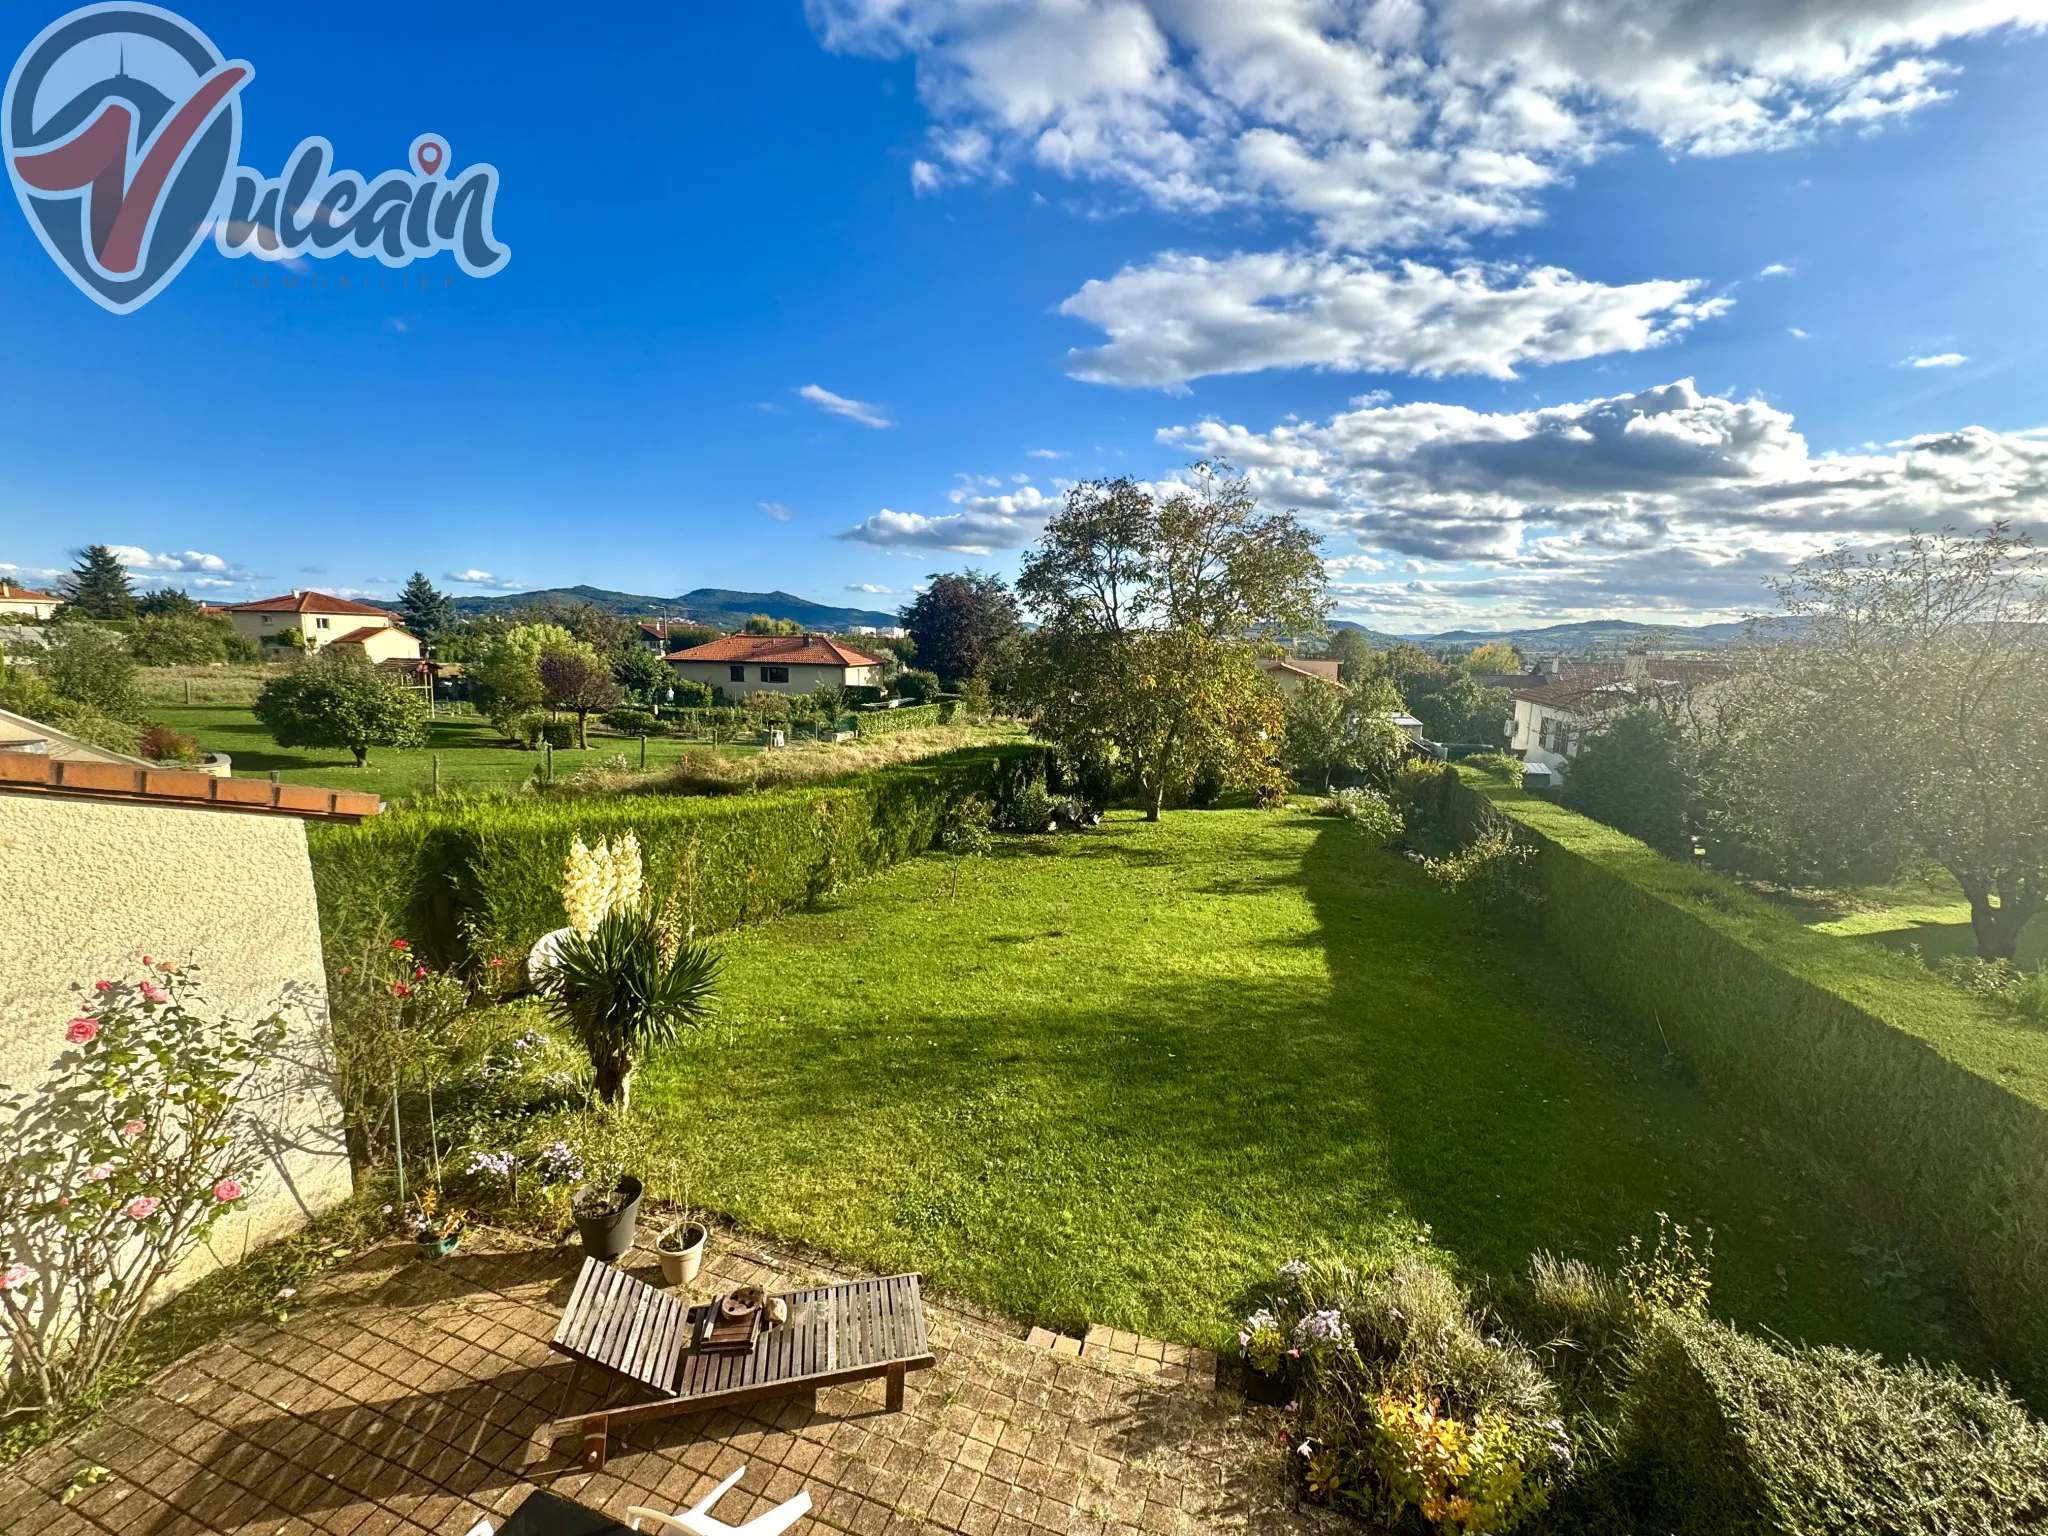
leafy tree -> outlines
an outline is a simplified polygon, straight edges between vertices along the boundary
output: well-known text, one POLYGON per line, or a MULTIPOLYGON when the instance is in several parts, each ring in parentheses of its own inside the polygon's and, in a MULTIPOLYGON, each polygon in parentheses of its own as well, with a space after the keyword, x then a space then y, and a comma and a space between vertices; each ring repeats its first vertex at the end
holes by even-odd
POLYGON ((1324 646, 1323 656, 1339 661, 1339 680, 1349 685, 1374 675, 1376 653, 1362 635, 1353 630, 1336 629, 1332 631, 1324 646))
POLYGON ((601 605, 587 602, 569 603, 552 601, 521 608, 518 612, 520 627, 551 626, 562 629, 603 658, 607 664, 616 664, 631 652, 641 648, 637 623, 601 605))
POLYGON ((347 748, 353 754, 357 768, 366 766, 371 747, 417 748, 426 744, 428 709, 418 695, 356 651, 330 650, 295 664, 287 674, 266 681, 252 709, 281 747, 347 748))
POLYGON ((1421 721, 1427 736, 1436 741, 1497 746, 1506 740, 1506 727, 1512 714, 1512 699, 1505 689, 1484 687, 1463 671, 1408 642, 1373 655, 1369 676, 1384 677, 1393 683, 1408 712, 1421 721))
POLYGON ((665 650, 669 653, 696 647, 721 637, 722 631, 707 625, 691 624, 670 627, 666 637, 665 650))
POLYGON ((1388 717, 1400 709, 1401 701, 1386 679, 1374 679, 1354 688, 1305 681, 1287 702, 1283 762, 1297 779, 1328 789, 1335 773, 1342 771, 1387 783, 1405 755, 1408 738, 1388 717))
POLYGON ((898 696, 917 704, 933 702, 941 691, 940 679, 934 672, 918 669, 902 671, 895 680, 895 688, 898 696))
POLYGON ((552 709, 576 714, 578 748, 587 748, 587 720, 591 713, 601 713, 620 704, 621 691, 607 664, 586 646, 543 653, 537 665, 545 704, 552 709))
POLYGON ((202 616, 195 609, 189 612, 167 611, 147 613, 137 619, 128 634, 133 653, 148 666, 205 665, 234 659, 235 654, 250 648, 247 644, 237 645, 238 638, 226 618, 202 616))
POLYGON ((899 615, 913 642, 919 664, 935 673, 948 688, 956 688, 968 678, 992 672, 1021 631, 1017 601, 999 575, 971 572, 930 575, 926 588, 899 615))
POLYGON ((674 686, 675 672, 669 664, 637 645, 613 663, 612 673, 620 687, 639 700, 651 704, 674 686))
POLYGON ((1523 671, 1522 657, 1513 646, 1505 642, 1489 642, 1476 647, 1463 657, 1460 664, 1463 670, 1469 674, 1513 674, 1523 671))
POLYGON ((803 627, 794 621, 786 619, 775 619, 765 615, 751 615, 745 621, 744 632, 748 634, 775 636, 792 636, 804 633, 803 627))
POLYGON ((456 622, 456 612, 452 600, 433 586, 423 572, 415 571, 401 592, 398 607, 405 627, 425 644, 431 645, 436 638, 456 622))
POLYGON ((136 662, 124 638, 118 631, 88 622, 72 620, 51 626, 45 631, 46 643, 37 654, 38 675, 58 697, 113 719, 133 722, 141 713, 141 704, 136 684, 136 662))
POLYGON ((515 625, 498 633, 475 658, 464 663, 471 686, 472 699, 500 731, 511 734, 518 719, 540 709, 546 701, 538 664, 544 653, 574 650, 578 643, 573 635, 557 625, 515 625))
POLYGON ((1266 631, 1296 632, 1318 626, 1323 612, 1319 539, 1288 514, 1261 514, 1246 481, 1216 464, 1193 465, 1187 484, 1161 496, 1126 478, 1076 485, 1025 561, 1017 592, 1041 623, 1022 680, 1039 731, 1082 771, 1115 769, 1133 781, 1155 821, 1170 793, 1183 793, 1206 772, 1268 795, 1282 787, 1275 759, 1285 723, 1282 703, 1255 663, 1254 636, 1266 631))
POLYGON ((61 594, 77 616, 99 619, 120 619, 132 617, 136 611, 136 600, 125 567, 109 546, 96 543, 84 549, 73 569, 62 583, 61 594))
POLYGON ((715 705, 714 689, 709 684, 677 678, 674 682, 674 704, 676 708, 695 709, 708 709, 715 705))
POLYGON ((1970 903, 1977 951, 1984 959, 2010 959, 2024 924, 2048 904, 2048 600, 2048 567, 2028 539, 1997 523, 1975 535, 1913 535, 1887 552, 1861 555, 1845 548, 1806 562, 1777 587, 1783 608, 1804 623, 1799 637, 1750 653, 1743 688, 1724 710, 1726 742, 1715 763, 1713 797, 1716 826, 1788 871, 1825 879, 1891 871, 1916 854, 1948 868, 1970 903))
POLYGON ((198 616, 201 606, 181 588, 167 587, 144 595, 136 600, 135 609, 138 616, 147 617, 178 616, 198 616))
POLYGON ((1699 749, 1672 713, 1652 708, 1620 710, 1585 738, 1572 760, 1561 798, 1568 806, 1673 856, 1688 856, 1700 777, 1699 749))

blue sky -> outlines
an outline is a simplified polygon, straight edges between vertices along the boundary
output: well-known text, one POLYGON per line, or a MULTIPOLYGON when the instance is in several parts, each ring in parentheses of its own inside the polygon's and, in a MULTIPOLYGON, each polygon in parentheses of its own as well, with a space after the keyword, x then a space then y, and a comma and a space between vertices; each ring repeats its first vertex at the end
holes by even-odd
MULTIPOLYGON (((1163 481, 1200 453, 1219 450, 1323 530, 1342 615, 1400 631, 1587 617, 1729 617, 1761 602, 1761 577, 1839 539, 1874 545, 1910 526, 2048 519, 2048 305, 2042 286, 2048 39, 2026 27, 2032 0, 1786 0, 1678 21, 1642 0, 1590 0, 1576 7, 1249 0, 848 0, 659 8, 600 28, 554 7, 427 5, 341 27, 329 15, 191 1, 178 12, 256 73, 243 95, 241 164, 271 177, 310 133, 366 177, 398 166, 424 130, 501 175, 494 227, 513 259, 490 279, 462 277, 444 253, 407 270, 429 288, 381 292, 375 262, 309 261, 297 292, 251 287, 259 265, 203 248, 155 301, 124 317, 97 309, 57 269, 18 208, 0 213, 0 572, 42 581, 93 540, 133 549, 139 575, 228 598, 304 585, 374 597, 419 569, 459 592, 584 583, 658 595, 725 585, 893 608, 927 571, 1009 569, 1066 482, 1107 473, 1163 481)), ((9 59, 61 11, 13 6, 0 38, 9 59)))

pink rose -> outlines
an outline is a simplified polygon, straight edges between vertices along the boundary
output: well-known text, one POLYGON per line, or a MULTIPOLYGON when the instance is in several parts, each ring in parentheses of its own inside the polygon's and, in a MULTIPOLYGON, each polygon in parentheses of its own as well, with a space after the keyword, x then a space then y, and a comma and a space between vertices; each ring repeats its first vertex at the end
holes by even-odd
POLYGON ((492 958, 489 963, 491 967, 503 967, 504 961, 500 958, 492 958))
POLYGON ((139 1119, 131 1119, 123 1124, 120 1129, 120 1134, 125 1138, 132 1140, 141 1135, 146 1128, 145 1122, 139 1119))
POLYGON ((141 957, 141 962, 145 967, 149 967, 153 965, 152 957, 145 955, 141 957))
POLYGON ((67 1041, 75 1045, 81 1045, 91 1042, 100 1030, 100 1024, 91 1018, 77 1017, 69 1021, 65 1034, 67 1041))
POLYGON ((244 1193, 243 1185, 231 1178, 224 1178, 213 1187, 214 1198, 220 1203, 228 1203, 241 1198, 244 1193))
POLYGON ((97 980, 94 984, 95 990, 104 993, 112 990, 113 984, 110 980, 97 980))
POLYGON ((143 1221, 154 1215, 162 1202, 156 1197, 148 1196, 137 1196, 124 1207, 124 1214, 136 1221, 143 1221))
POLYGON ((32 1272, 26 1264, 14 1263, 6 1267, 4 1271, 0 1271, 0 1290, 15 1290, 26 1284, 32 1277, 32 1272))
POLYGON ((145 980, 140 985, 140 990, 144 998, 149 1002, 155 1004, 160 1004, 168 1000, 168 994, 166 990, 151 982, 145 980))
POLYGON ((85 1181, 96 1182, 102 1181, 110 1177, 114 1170, 114 1164, 107 1162, 93 1164, 84 1174, 85 1181))
POLYGON ((414 978, 418 979, 426 977, 428 973, 427 968, 423 966, 417 966, 413 973, 414 978))
POLYGON ((406 984, 402 982, 394 984, 393 988, 394 994, 400 997, 410 997, 412 994, 412 989, 406 984))
POLYGON ((408 950, 409 946, 408 942, 402 939, 393 939, 391 946, 394 950, 403 951, 408 950))

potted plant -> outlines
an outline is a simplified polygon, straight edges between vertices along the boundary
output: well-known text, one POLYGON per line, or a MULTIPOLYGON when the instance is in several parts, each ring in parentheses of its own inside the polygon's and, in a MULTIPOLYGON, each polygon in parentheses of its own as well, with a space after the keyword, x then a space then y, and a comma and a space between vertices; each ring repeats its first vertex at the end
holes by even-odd
POLYGON ((415 1237, 420 1258, 431 1262, 448 1257, 457 1251, 464 1225, 460 1212, 442 1205, 437 1187, 430 1185, 423 1189, 408 1211, 408 1223, 415 1237))
POLYGON ((664 1230, 656 1240, 656 1250, 666 1284, 673 1286, 687 1285, 693 1282, 699 1270, 709 1231, 702 1222, 694 1220, 686 1207, 681 1219, 664 1230))
POLYGON ((1274 1406, 1283 1405, 1289 1400, 1291 1384, 1288 1368, 1290 1359, 1286 1336, 1278 1319, 1271 1310, 1262 1308, 1250 1315, 1241 1326, 1239 1334, 1240 1355, 1245 1393, 1250 1401, 1274 1406))
POLYGON ((633 1175, 618 1173, 611 1178, 595 1177, 577 1188, 572 1197, 572 1214, 587 1255, 608 1262, 618 1260, 633 1249, 643 1183, 633 1175))

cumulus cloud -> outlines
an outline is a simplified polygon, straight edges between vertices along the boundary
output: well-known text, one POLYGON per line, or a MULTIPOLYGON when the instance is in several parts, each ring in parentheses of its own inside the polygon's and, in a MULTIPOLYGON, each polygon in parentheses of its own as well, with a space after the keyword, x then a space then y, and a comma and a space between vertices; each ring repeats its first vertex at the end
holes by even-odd
POLYGON ((1294 507, 1374 561, 1411 564, 1407 580, 1340 583, 1340 607, 1387 617, 1456 619, 1480 609, 1496 617, 1650 612, 1735 614, 1764 603, 1761 578, 1840 541, 1875 547, 1911 528, 1974 527, 2000 517, 2048 534, 2048 432, 1997 433, 1979 426, 1909 438, 1873 452, 1814 454, 1788 414, 1763 402, 1702 394, 1690 379, 1634 393, 1518 412, 1489 413, 1435 403, 1375 406, 1261 432, 1217 420, 1165 430, 1162 440, 1239 464, 1268 505, 1294 507))
POLYGON ((1795 269, 1790 265, 1774 262, 1763 267, 1757 275, 1761 278, 1792 275, 1795 269))
POLYGON ((845 590, 872 595, 902 595, 902 589, 898 589, 888 586, 871 583, 848 584, 845 590))
POLYGON ((1390 267, 1343 255, 1245 254, 1218 261, 1171 255, 1087 284, 1061 307, 1063 313, 1093 322, 1109 334, 1107 345, 1069 353, 1070 372, 1096 383, 1176 387, 1195 377, 1287 367, 1514 378, 1518 364, 1558 362, 1661 345, 1727 308, 1727 299, 1697 297, 1698 281, 1652 281, 1616 287, 1582 280, 1559 268, 1507 271, 1470 265, 1453 272, 1411 261, 1390 267))
POLYGON ((251 573, 214 554, 196 551, 153 552, 139 546, 111 545, 110 550, 142 587, 176 586, 205 591, 217 591, 239 586, 251 579, 251 573))
POLYGON ((443 579, 451 582, 468 585, 482 586, 499 590, 512 591, 521 589, 522 583, 497 577, 493 573, 479 569, 470 569, 444 572, 443 579))
POLYGON ((796 391, 801 397, 829 413, 845 417, 868 427, 879 429, 891 427, 893 423, 874 405, 841 396, 816 384, 807 384, 796 391))
POLYGON ((899 553, 942 551, 974 555, 990 555, 993 551, 1020 548, 1035 539, 1060 500, 1028 485, 1006 492, 987 492, 980 480, 957 487, 947 498, 961 510, 936 516, 883 509, 838 536, 844 539, 899 553))
POLYGON ((1905 360, 1908 365, 1916 369, 1957 367, 1969 361, 1966 355, 1952 351, 1938 354, 1910 357, 1905 360))

